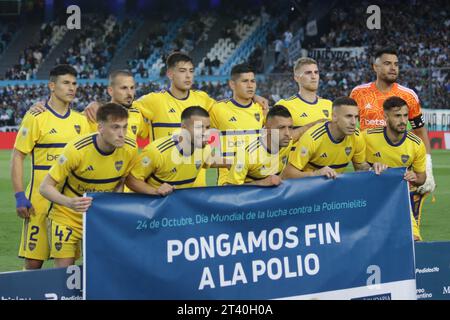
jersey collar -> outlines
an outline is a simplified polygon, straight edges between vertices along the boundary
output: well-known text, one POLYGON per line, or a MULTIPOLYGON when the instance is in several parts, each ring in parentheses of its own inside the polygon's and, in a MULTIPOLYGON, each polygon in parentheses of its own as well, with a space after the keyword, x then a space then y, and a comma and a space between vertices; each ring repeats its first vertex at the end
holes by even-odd
POLYGON ((95 134, 92 136, 93 142, 93 143, 96 149, 100 154, 104 156, 108 156, 114 153, 115 151, 114 149, 113 151, 108 153, 109 152, 105 152, 100 149, 97 143, 97 139, 96 139, 98 135, 99 134, 95 134))
POLYGON ((329 123, 331 122, 326 122, 325 124, 325 128, 329 138, 334 144, 338 144, 344 141, 346 137, 345 137, 339 141, 335 140, 331 134, 331 133, 329 129, 329 123))
POLYGON ((57 118, 64 119, 68 118, 70 116, 71 110, 69 107, 68 110, 65 115, 61 115, 59 114, 54 110, 50 107, 48 103, 49 101, 47 100, 45 104, 46 109, 50 111, 53 115, 57 117, 57 118))
POLYGON ((248 107, 252 106, 253 102, 252 100, 248 105, 244 105, 240 104, 235 100, 232 98, 229 100, 236 106, 242 108, 250 108, 248 107))
POLYGON ((318 100, 318 98, 316 94, 316 98, 314 102, 310 102, 302 98, 298 92, 296 95, 301 101, 302 101, 310 105, 314 105, 317 104, 318 100))
POLYGON ((190 91, 192 90, 188 90, 188 93, 186 97, 184 98, 178 99, 180 98, 175 97, 171 92, 169 88, 167 88, 167 92, 174 98, 177 100, 179 100, 183 101, 188 99, 190 95, 190 91))
POLYGON ((387 129, 385 126, 383 130, 384 137, 385 139, 388 144, 394 147, 398 147, 398 146, 402 145, 405 140, 407 136, 407 132, 406 131, 400 141, 396 144, 393 143, 389 138, 387 134, 387 129))

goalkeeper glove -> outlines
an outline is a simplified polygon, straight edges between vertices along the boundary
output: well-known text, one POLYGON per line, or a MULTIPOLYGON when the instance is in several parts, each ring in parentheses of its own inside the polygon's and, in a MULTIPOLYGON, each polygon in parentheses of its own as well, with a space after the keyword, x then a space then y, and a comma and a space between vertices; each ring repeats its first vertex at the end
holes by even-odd
POLYGON ((419 187, 418 186, 417 192, 421 194, 430 193, 434 191, 436 186, 432 170, 432 162, 431 155, 427 153, 426 158, 426 180, 424 184, 419 187))

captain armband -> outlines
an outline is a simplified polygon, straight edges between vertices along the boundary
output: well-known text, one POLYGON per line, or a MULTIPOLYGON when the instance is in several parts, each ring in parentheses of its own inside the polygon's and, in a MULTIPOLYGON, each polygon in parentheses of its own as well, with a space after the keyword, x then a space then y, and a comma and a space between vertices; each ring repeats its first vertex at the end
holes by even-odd
POLYGON ((414 118, 409 120, 410 123, 412 127, 412 129, 417 129, 423 127, 424 127, 425 123, 424 119, 423 114, 419 114, 418 116, 414 118))

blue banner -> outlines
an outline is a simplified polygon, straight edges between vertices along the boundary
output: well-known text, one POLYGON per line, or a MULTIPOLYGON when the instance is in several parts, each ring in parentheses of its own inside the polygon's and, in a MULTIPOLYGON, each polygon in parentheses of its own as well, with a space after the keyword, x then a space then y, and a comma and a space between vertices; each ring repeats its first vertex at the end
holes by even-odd
POLYGON ((0 300, 82 300, 82 267, 75 265, 67 268, 48 269, 27 271, 8 272, 0 273, 0 300))
POLYGON ((419 300, 450 300, 450 242, 428 242, 420 243, 421 242, 415 244, 416 256, 416 268, 417 290, 417 296, 419 300))
POLYGON ((391 169, 380 176, 367 172, 345 174, 332 181, 319 177, 285 181, 278 187, 263 188, 246 186, 233 186, 179 190, 164 198, 135 194, 91 194, 94 198, 93 204, 85 215, 84 236, 85 298, 90 299, 416 299, 413 240, 410 217, 410 208, 407 183, 403 180, 404 169, 391 169))

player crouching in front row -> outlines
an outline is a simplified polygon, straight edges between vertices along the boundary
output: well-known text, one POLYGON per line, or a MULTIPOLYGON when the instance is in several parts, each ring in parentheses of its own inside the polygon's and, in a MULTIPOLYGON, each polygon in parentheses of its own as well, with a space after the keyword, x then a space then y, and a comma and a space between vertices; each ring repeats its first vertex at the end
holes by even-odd
POLYGON ((56 267, 66 267, 73 264, 80 254, 79 250, 82 240, 82 213, 86 212, 92 201, 92 197, 82 197, 85 192, 122 192, 125 178, 131 169, 133 162, 137 157, 137 146, 135 141, 126 137, 128 121, 128 111, 123 107, 114 103, 109 103, 99 108, 97 114, 98 132, 77 139, 67 144, 57 162, 51 168, 40 187, 40 193, 53 203, 49 212, 51 224, 49 235, 51 247, 50 252, 50 257, 54 258, 56 267))
POLYGON ((229 168, 230 165, 222 164, 222 159, 214 156, 208 143, 210 124, 210 118, 208 112, 199 106, 192 106, 185 109, 181 115, 181 132, 164 138, 158 139, 148 145, 139 156, 138 160, 132 169, 130 174, 126 180, 127 187, 136 192, 153 195, 168 195, 176 189, 192 188, 201 168, 229 168))

